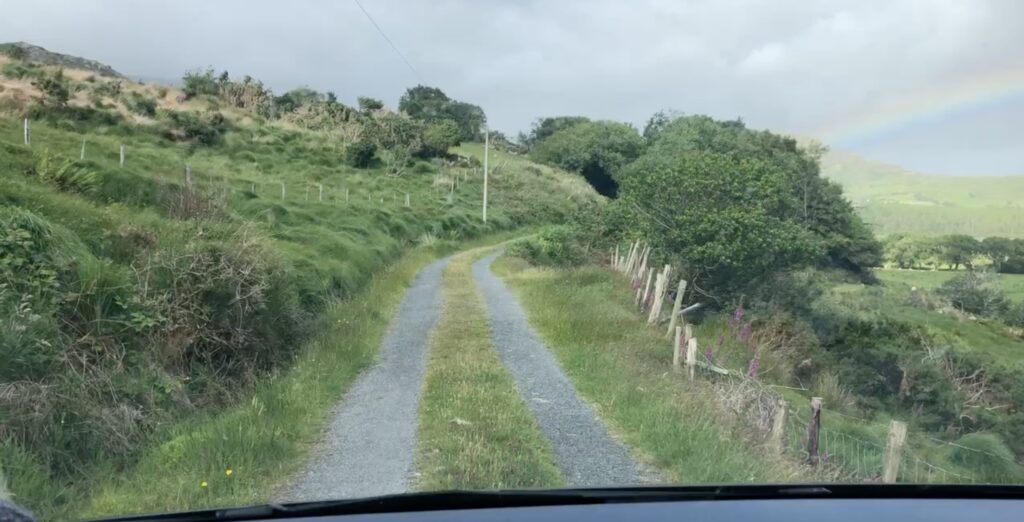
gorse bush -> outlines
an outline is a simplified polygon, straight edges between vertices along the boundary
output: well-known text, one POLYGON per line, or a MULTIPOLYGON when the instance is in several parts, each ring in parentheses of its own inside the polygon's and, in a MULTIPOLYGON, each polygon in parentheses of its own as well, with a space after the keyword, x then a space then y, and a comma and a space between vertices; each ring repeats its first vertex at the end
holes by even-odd
POLYGON ((511 244, 508 249, 509 255, 520 257, 535 265, 542 266, 577 266, 585 260, 585 253, 581 246, 575 241, 573 228, 564 225, 547 227, 535 236, 519 240, 511 244))
POLYGON ((155 99, 136 92, 132 92, 128 96, 125 101, 127 108, 134 113, 149 117, 156 117, 157 103, 155 99))
POLYGON ((968 271, 947 281, 937 290, 938 294, 948 299, 953 306, 962 311, 985 316, 997 316, 1007 311, 1011 305, 1003 293, 998 287, 998 281, 995 275, 984 271, 968 271))
POLYGON ((211 111, 200 113, 193 111, 177 111, 169 110, 162 113, 167 123, 165 134, 169 137, 181 141, 194 141, 203 145, 214 145, 219 144, 228 128, 228 123, 222 114, 217 111, 211 111))

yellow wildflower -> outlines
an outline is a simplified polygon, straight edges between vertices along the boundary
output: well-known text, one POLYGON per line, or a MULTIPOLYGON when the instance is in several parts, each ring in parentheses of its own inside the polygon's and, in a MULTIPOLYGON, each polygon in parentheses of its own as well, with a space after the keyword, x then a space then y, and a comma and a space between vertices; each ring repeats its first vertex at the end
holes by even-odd
POLYGON ((207 488, 208 486, 208 485, 207 481, 203 481, 200 483, 200 487, 203 488, 207 488))
POLYGON ((233 474, 233 470, 229 468, 228 467, 225 471, 225 475, 227 476, 231 476, 233 474))

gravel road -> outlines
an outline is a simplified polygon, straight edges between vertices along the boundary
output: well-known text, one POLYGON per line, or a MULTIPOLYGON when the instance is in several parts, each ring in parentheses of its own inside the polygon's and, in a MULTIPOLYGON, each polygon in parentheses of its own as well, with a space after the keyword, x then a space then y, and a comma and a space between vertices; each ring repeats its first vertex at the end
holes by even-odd
POLYGON ((516 297, 489 268, 499 252, 481 259, 473 265, 474 276, 487 305, 492 339, 504 363, 512 375, 521 394, 536 418, 542 430, 549 439, 568 486, 575 487, 629 485, 657 481, 656 476, 636 461, 627 449, 612 438, 591 407, 579 398, 572 384, 552 354, 529 325, 524 311, 516 297))
POLYGON ((441 280, 447 258, 431 263, 420 272, 407 292, 383 341, 376 364, 361 374, 339 404, 324 439, 313 452, 306 469, 300 472, 281 496, 280 501, 324 500, 381 495, 410 491, 414 468, 414 458, 417 446, 418 414, 427 360, 429 335, 439 319, 441 304, 441 280))

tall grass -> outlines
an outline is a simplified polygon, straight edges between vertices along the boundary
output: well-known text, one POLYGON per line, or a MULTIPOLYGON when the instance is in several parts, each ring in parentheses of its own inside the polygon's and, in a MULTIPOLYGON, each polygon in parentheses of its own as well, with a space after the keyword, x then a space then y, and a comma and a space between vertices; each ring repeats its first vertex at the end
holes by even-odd
POLYGON ((646 323, 634 310, 627 282, 598 267, 553 270, 530 268, 521 260, 506 257, 498 260, 493 267, 515 290, 526 308, 531 323, 552 350, 579 392, 593 404, 615 433, 664 472, 667 480, 684 483, 774 482, 798 480, 804 477, 802 470, 746 441, 742 427, 732 422, 714 407, 711 388, 688 382, 671 372, 670 344, 663 336, 664 332, 646 328, 646 323))

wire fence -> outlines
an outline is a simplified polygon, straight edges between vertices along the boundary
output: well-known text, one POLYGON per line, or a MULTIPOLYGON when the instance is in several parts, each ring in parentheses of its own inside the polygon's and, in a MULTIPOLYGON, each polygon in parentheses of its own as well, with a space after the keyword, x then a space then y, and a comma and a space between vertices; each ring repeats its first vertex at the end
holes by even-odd
MULTIPOLYGON (((808 472, 818 480, 845 482, 895 482, 961 484, 985 483, 987 478, 977 472, 934 459, 935 449, 943 446, 1016 465, 1016 461, 997 454, 940 439, 928 432, 908 431, 905 423, 894 421, 885 423, 834 410, 821 409, 815 422, 812 417, 817 399, 801 404, 791 404, 777 391, 746 372, 717 367, 711 357, 699 352, 696 340, 688 338, 689 329, 677 315, 681 305, 677 302, 667 320, 672 324, 680 322, 672 347, 672 364, 679 372, 710 383, 715 389, 715 395, 726 410, 742 420, 755 439, 810 467, 808 472), (834 415, 844 418, 858 426, 854 431, 829 426, 826 421, 834 415), (873 431, 888 434, 885 443, 879 443, 861 435, 873 431)), ((617 249, 611 251, 612 268, 630 277, 637 307, 650 324, 659 325, 663 319, 659 305, 658 292, 666 292, 669 266, 655 276, 655 270, 647 266, 651 250, 636 241, 625 253, 617 249), (652 288, 652 280, 662 282, 652 288)))

